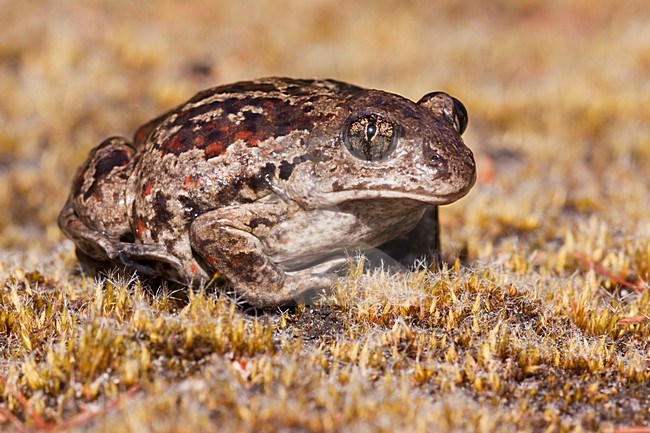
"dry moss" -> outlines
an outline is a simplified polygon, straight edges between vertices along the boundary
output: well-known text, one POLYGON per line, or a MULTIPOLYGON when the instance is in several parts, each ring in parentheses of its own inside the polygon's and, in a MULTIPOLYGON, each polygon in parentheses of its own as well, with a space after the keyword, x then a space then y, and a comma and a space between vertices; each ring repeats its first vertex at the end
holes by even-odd
MULTIPOLYGON (((374 275, 363 274, 359 265, 324 304, 257 316, 247 314, 231 300, 211 294, 193 293, 184 302, 167 293, 151 294, 142 290, 137 281, 86 281, 82 287, 57 284, 35 273, 11 278, 3 291, 1 321, 3 335, 8 335, 7 359, 22 360, 4 371, 9 383, 3 390, 7 409, 30 425, 33 419, 12 390, 21 390, 32 408, 47 422, 99 430, 185 430, 263 430, 292 429, 318 431, 346 429, 377 430, 454 431, 458 430, 501 431, 506 428, 533 431, 547 427, 601 429, 623 418, 632 423, 642 423, 647 415, 633 408, 648 405, 648 324, 616 325, 623 312, 597 315, 597 310, 608 311, 602 301, 575 300, 570 312, 559 298, 542 300, 537 286, 545 281, 556 285, 559 278, 506 271, 452 268, 434 274, 426 271, 395 275, 378 272, 374 275), (91 425, 79 420, 79 405, 98 408, 91 425), (107 414, 100 409, 106 405, 112 408, 107 414)), ((648 298, 646 291, 623 308, 647 310, 648 298)))

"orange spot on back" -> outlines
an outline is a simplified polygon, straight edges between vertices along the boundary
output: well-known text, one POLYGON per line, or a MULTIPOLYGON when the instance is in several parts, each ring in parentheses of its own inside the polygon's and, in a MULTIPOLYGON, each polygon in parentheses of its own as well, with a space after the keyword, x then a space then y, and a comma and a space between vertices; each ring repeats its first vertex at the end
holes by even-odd
POLYGON ((251 137, 253 135, 251 131, 240 131, 236 133, 234 137, 235 141, 238 140, 248 141, 251 137))
POLYGON ((143 192, 143 196, 145 197, 150 195, 152 191, 153 187, 153 183, 151 182, 147 182, 144 187, 143 192))
POLYGON ((184 179, 183 180, 183 189, 186 190, 190 190, 200 185, 202 182, 201 178, 197 175, 186 175, 184 179))
POLYGON ((140 219, 141 218, 136 218, 135 221, 135 236, 138 240, 142 240, 145 230, 145 225, 144 220, 140 219))
POLYGON ((212 158, 221 155, 225 153, 227 148, 222 142, 217 141, 210 144, 205 148, 205 154, 207 158, 212 158))

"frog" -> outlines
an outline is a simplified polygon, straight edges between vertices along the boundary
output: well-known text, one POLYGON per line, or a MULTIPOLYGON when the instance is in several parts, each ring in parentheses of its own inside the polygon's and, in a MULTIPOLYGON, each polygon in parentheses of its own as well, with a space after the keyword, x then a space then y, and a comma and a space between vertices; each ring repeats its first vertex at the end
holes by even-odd
POLYGON ((239 298, 256 308, 272 308, 290 303, 309 292, 329 290, 338 280, 352 254, 369 250, 411 233, 430 233, 436 229, 424 212, 454 202, 467 194, 476 181, 476 167, 473 153, 460 138, 468 124, 467 110, 459 100, 441 91, 428 92, 416 102, 396 94, 329 79, 303 79, 271 77, 217 86, 206 90, 137 129, 132 141, 120 136, 110 137, 93 149, 75 174, 68 199, 57 220, 62 232, 74 242, 79 263, 87 270, 117 269, 192 287, 203 287, 219 280, 239 298), (417 227, 422 219, 428 227, 417 227))

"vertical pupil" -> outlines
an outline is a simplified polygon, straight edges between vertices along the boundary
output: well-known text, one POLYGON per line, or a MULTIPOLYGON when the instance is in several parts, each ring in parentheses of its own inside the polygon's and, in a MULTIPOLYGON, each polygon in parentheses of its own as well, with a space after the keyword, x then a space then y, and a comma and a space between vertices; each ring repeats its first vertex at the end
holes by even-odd
POLYGON ((367 141, 371 141, 377 133, 377 127, 375 123, 369 123, 366 128, 366 137, 367 141))

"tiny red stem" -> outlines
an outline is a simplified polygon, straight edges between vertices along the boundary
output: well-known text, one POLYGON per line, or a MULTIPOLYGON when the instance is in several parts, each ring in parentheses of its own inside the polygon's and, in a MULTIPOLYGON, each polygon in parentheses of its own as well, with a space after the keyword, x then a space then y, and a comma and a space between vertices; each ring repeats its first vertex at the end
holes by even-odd
POLYGON ((630 283, 622 278, 615 275, 600 265, 597 264, 591 260, 580 254, 574 252, 573 255, 577 260, 593 269, 599 273, 606 276, 615 281, 621 285, 631 289, 637 292, 643 292, 644 288, 638 285, 630 283))

